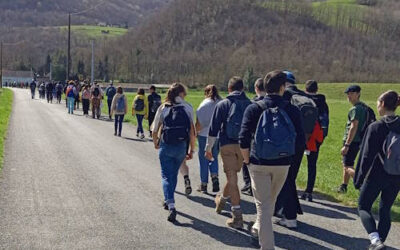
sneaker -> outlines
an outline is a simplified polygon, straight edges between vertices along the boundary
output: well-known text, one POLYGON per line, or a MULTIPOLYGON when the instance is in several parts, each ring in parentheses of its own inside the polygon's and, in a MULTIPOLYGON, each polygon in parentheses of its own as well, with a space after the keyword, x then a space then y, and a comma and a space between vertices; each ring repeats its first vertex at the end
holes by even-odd
POLYGON ((166 202, 164 201, 163 201, 162 205, 164 209, 164 210, 168 210, 168 206, 166 202))
POLYGON ((219 182, 219 180, 217 176, 213 177, 212 178, 212 192, 216 193, 220 191, 219 182))
POLYGON ((117 136, 117 132, 116 133, 115 131, 114 136, 117 136))
POLYGON ((191 183, 189 178, 185 178, 184 180, 185 186, 185 193, 186 195, 190 195, 192 192, 191 183))
POLYGON ((312 194, 307 192, 304 192, 300 198, 303 200, 308 200, 310 202, 314 201, 313 200, 312 194))
POLYGON ((120 134, 119 132, 118 137, 121 137, 121 133, 120 134))
POLYGON ((137 132, 136 137, 139 137, 139 133, 138 134, 137 132))
POLYGON ((337 192, 343 194, 347 193, 347 185, 343 184, 341 185, 337 188, 337 192))
POLYGON ((172 209, 169 211, 169 215, 167 219, 168 221, 173 223, 176 222, 176 216, 177 214, 176 209, 172 209))
POLYGON ((207 193, 207 183, 203 183, 200 185, 199 186, 197 190, 198 192, 207 193))
POLYGON ((251 185, 252 184, 249 183, 245 184, 245 185, 241 190, 241 192, 246 192, 251 189, 251 185))
POLYGON ((217 194, 215 198, 216 207, 215 210, 218 214, 220 214, 225 206, 227 200, 224 198, 223 198, 221 194, 217 194))
POLYGON ((285 227, 289 229, 296 229, 297 227, 297 222, 296 218, 295 220, 288 220, 285 218, 283 218, 275 222, 275 224, 285 227))
POLYGON ((140 139, 142 139, 142 141, 145 137, 145 135, 143 134, 141 134, 140 139))
POLYGON ((240 209, 232 211, 232 218, 227 220, 226 225, 233 228, 238 229, 242 229, 243 227, 243 218, 242 211, 243 210, 240 209))
POLYGON ((368 250, 379 250, 386 249, 386 247, 380 240, 374 244, 371 244, 368 248, 368 250))

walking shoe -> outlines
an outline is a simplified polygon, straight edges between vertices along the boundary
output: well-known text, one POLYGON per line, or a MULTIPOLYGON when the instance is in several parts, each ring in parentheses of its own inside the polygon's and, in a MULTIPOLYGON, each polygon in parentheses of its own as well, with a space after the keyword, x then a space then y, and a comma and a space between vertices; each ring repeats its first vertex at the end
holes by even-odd
POLYGON ((186 195, 190 195, 192 192, 191 183, 189 178, 185 178, 184 180, 185 186, 185 193, 186 195))
POLYGON ((379 250, 386 249, 386 247, 380 240, 374 244, 371 244, 368 248, 368 250, 379 250))
POLYGON ((347 185, 346 184, 342 184, 338 187, 337 192, 343 194, 347 193, 347 185))
POLYGON ((217 194, 215 198, 216 207, 215 210, 218 214, 220 214, 225 206, 227 200, 224 198, 223 198, 221 194, 217 194))
POLYGON ((114 132, 114 136, 117 136, 117 132, 114 132))
POLYGON ((118 133, 118 137, 121 137, 121 133, 118 133))
POLYGON ((167 219, 168 221, 173 223, 176 222, 176 216, 177 214, 176 209, 172 209, 169 211, 169 215, 167 219))
POLYGON ((200 184, 197 190, 198 192, 207 193, 207 183, 201 183, 201 186, 200 184))
POLYGON ((227 226, 237 229, 242 229, 243 227, 243 219, 242 210, 240 209, 236 209, 232 211, 232 218, 227 220, 226 223, 227 226))
POLYGON ((164 209, 164 210, 168 210, 168 206, 166 202, 164 201, 163 201, 162 205, 164 209))
POLYGON ((251 183, 246 183, 242 189, 241 188, 241 192, 245 192, 251 189, 251 183))
POLYGON ((142 139, 142 141, 145 137, 145 135, 143 134, 141 134, 140 139, 142 139))
POLYGON ((139 133, 138 134, 137 132, 136 137, 139 137, 139 133))
POLYGON ((303 200, 308 200, 310 202, 314 201, 313 200, 312 194, 307 192, 304 192, 300 198, 303 200))
POLYGON ((281 219, 279 219, 279 220, 275 222, 275 224, 285 227, 289 229, 296 229, 297 227, 297 221, 296 219, 292 220, 289 220, 284 217, 281 219))
POLYGON ((212 176, 212 192, 216 193, 220 191, 219 182, 218 176, 214 176, 213 178, 212 176))

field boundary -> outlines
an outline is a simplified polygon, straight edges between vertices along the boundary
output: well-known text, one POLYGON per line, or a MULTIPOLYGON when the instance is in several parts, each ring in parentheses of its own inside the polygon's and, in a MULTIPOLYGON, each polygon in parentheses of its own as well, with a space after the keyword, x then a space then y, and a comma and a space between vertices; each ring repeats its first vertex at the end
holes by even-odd
POLYGON ((4 151, 5 143, 4 143, 7 137, 7 134, 9 122, 11 115, 13 105, 14 93, 14 92, 9 89, 3 88, 1 89, 0 90, 0 170, 2 169, 3 165, 4 155, 3 157, 4 151))

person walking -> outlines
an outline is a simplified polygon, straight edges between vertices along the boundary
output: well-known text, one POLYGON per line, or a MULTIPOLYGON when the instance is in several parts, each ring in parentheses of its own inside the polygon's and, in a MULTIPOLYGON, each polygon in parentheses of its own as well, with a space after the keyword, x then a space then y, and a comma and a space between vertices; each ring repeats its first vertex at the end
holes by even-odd
POLYGON ((387 91, 378 98, 377 105, 377 110, 382 119, 373 123, 367 128, 365 136, 361 146, 360 156, 357 164, 354 181, 355 188, 361 190, 358 205, 359 216, 363 225, 369 236, 371 243, 368 249, 373 250, 385 249, 384 243, 387 238, 391 225, 391 209, 400 190, 400 117, 394 114, 400 103, 400 98, 397 92, 393 91, 387 91), (372 205, 380 195, 378 227, 376 224, 375 219, 371 212, 372 205))
POLYGON ((61 82, 58 82, 56 85, 56 95, 57 103, 60 104, 61 102, 63 88, 63 84, 62 86, 61 82))
MULTIPOLYGON (((247 165, 243 163, 242 172, 243 176, 243 180, 245 184, 241 191, 244 194, 252 196, 251 180, 247 165)), ((256 95, 252 100, 254 103, 258 101, 263 100, 266 94, 266 92, 264 88, 264 79, 260 78, 259 78, 255 81, 254 88, 256 95)))
POLYGON ((152 129, 153 133, 153 141, 155 149, 159 150, 159 156, 161 168, 162 183, 165 203, 169 211, 168 221, 175 222, 177 214, 175 204, 174 194, 177 183, 177 178, 179 170, 184 160, 188 160, 192 159, 195 148, 195 129, 193 121, 193 108, 184 101, 187 94, 185 86, 179 83, 174 83, 168 90, 166 99, 164 104, 160 106, 155 116, 152 129))
POLYGON ((200 169, 200 175, 201 183, 197 191, 207 193, 207 188, 210 174, 212 185, 212 192, 216 193, 220 191, 218 173, 218 166, 219 144, 218 139, 214 144, 212 151, 213 161, 208 160, 205 156, 205 149, 207 141, 207 138, 213 113, 218 102, 222 100, 222 99, 219 95, 217 87, 214 85, 207 85, 204 90, 204 94, 205 98, 199 106, 196 112, 196 131, 198 131, 197 137, 199 149, 198 150, 198 154, 200 169))
POLYGON ((110 120, 112 119, 111 110, 112 112, 111 108, 113 99, 117 92, 116 88, 113 86, 113 82, 110 82, 110 84, 106 89, 105 93, 107 97, 108 110, 109 114, 109 118, 110 120))
POLYGON ((136 114, 137 122, 137 132, 136 136, 139 137, 139 134, 142 140, 146 137, 144 136, 143 123, 143 119, 147 119, 148 117, 148 101, 145 95, 145 92, 143 88, 139 88, 133 102, 132 111, 132 115, 135 116, 136 114))
POLYGON ((89 87, 89 85, 85 85, 83 88, 82 95, 82 100, 83 114, 87 116, 89 115, 90 102, 91 94, 89 87))
POLYGON ((245 94, 243 80, 239 77, 233 77, 229 80, 228 87, 229 96, 226 99, 221 101, 217 104, 212 117, 206 147, 205 157, 210 161, 217 160, 213 158, 212 150, 219 136, 219 141, 224 171, 227 178, 227 182, 223 190, 222 194, 217 194, 215 198, 216 212, 221 213, 224 208, 227 201, 230 197, 231 202, 232 218, 227 220, 227 226, 235 228, 243 228, 243 217, 240 205, 240 195, 238 185, 238 174, 241 170, 243 162, 243 158, 239 146, 239 138, 240 126, 242 122, 244 110, 252 103, 245 94))
POLYGON ((76 90, 77 90, 75 98, 74 109, 74 110, 79 109, 80 98, 81 96, 80 97, 81 88, 82 88, 80 83, 81 82, 77 81, 75 83, 76 90))
POLYGON ((117 136, 121 137, 122 128, 122 124, 125 116, 127 112, 127 107, 128 107, 127 103, 127 99, 125 95, 123 94, 123 90, 121 86, 120 86, 116 89, 116 93, 113 98, 111 105, 111 115, 114 115, 115 121, 115 130, 114 135, 117 136))
POLYGON ((150 137, 152 137, 152 135, 151 126, 154 120, 155 115, 159 107, 162 104, 161 97, 160 95, 156 93, 156 88, 153 84, 149 89, 150 94, 148 96, 148 103, 149 107, 148 118, 148 122, 150 137))
POLYGON ((91 98, 92 108, 91 106, 92 112, 92 117, 94 120, 97 116, 97 119, 100 119, 101 115, 101 101, 103 97, 103 93, 99 85, 95 82, 91 89, 91 98))
POLYGON ((37 86, 35 81, 33 81, 30 83, 31 97, 33 99, 35 99, 35 94, 36 88, 37 86))
POLYGON ((293 155, 295 154, 296 135, 304 136, 301 113, 297 108, 282 98, 285 90, 286 74, 281 71, 272 71, 265 76, 264 80, 264 84, 267 94, 264 98, 250 105, 246 110, 244 116, 240 134, 240 145, 244 160, 244 163, 248 165, 252 184, 253 193, 257 211, 257 219, 251 229, 251 234, 258 239, 262 250, 274 249, 274 235, 272 225, 272 218, 277 197, 286 180, 293 155))
POLYGON ((306 200, 312 202, 313 199, 312 195, 315 183, 316 177, 317 162, 319 154, 320 147, 328 134, 329 124, 329 108, 326 102, 326 99, 324 95, 318 93, 318 83, 313 80, 307 81, 305 86, 306 90, 306 94, 314 101, 318 109, 318 119, 313 132, 307 143, 306 152, 308 165, 308 170, 307 187, 303 194, 302 193, 301 199, 306 200))
POLYGON ((348 87, 345 91, 348 100, 352 105, 348 113, 348 119, 347 121, 343 139, 343 146, 341 150, 342 157, 343 175, 343 180, 342 184, 338 187, 337 192, 340 193, 346 193, 349 181, 352 176, 353 178, 355 173, 354 168, 354 163, 357 156, 359 152, 360 146, 363 136, 362 130, 367 119, 366 115, 367 115, 366 105, 360 101, 361 93, 361 87, 357 85, 353 85, 348 87))
POLYGON ((66 96, 67 100, 68 112, 69 114, 73 114, 74 108, 74 104, 76 93, 76 89, 73 81, 70 81, 66 89, 66 96))
POLYGON ((54 86, 52 82, 50 82, 46 84, 46 93, 47 101, 48 103, 52 103, 53 97, 53 92, 54 86))
POLYGON ((297 191, 296 181, 306 146, 306 138, 308 133, 310 136, 314 128, 318 115, 318 111, 314 102, 307 96, 308 95, 296 87, 296 79, 292 72, 287 71, 283 71, 286 75, 286 87, 282 98, 288 101, 299 109, 302 115, 300 120, 295 122, 302 122, 303 133, 296 133, 295 154, 292 159, 288 174, 284 185, 281 190, 277 198, 274 215, 281 219, 276 222, 277 224, 291 229, 297 228, 297 215, 303 213, 301 207, 297 191), (309 117, 305 115, 311 115, 309 117))

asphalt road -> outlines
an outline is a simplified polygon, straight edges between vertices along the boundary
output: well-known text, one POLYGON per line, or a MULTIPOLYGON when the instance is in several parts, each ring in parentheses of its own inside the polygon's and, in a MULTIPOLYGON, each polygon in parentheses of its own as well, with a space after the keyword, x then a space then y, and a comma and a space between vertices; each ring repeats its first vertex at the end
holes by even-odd
MULTIPOLYGON (((0 249, 220 249, 240 249, 253 248, 247 232, 234 230, 225 227, 225 221, 229 215, 227 210, 220 216, 213 211, 214 204, 212 196, 195 192, 189 197, 184 196, 183 179, 179 179, 176 197, 176 203, 178 212, 178 223, 174 225, 166 221, 167 212, 161 208, 162 195, 158 157, 150 141, 136 141, 134 127, 124 124, 123 138, 113 137, 113 123, 103 120, 95 120, 82 116, 80 110, 74 115, 68 115, 64 105, 50 104, 40 100, 31 100, 28 91, 17 89, 6 143, 4 168, 0 180, 0 249)), ((299 217, 299 228, 295 232, 275 225, 277 248, 286 249, 365 249, 369 242, 354 209, 349 208, 317 198, 315 203, 302 203, 305 215, 299 217)), ((250 196, 245 196, 242 201, 246 225, 255 219, 255 207, 250 196)), ((400 247, 400 225, 393 225, 387 244, 392 247, 400 247)), ((198 161, 193 159, 190 164, 193 188, 199 184, 198 161)), ((221 184, 226 183, 222 177, 221 184)))

